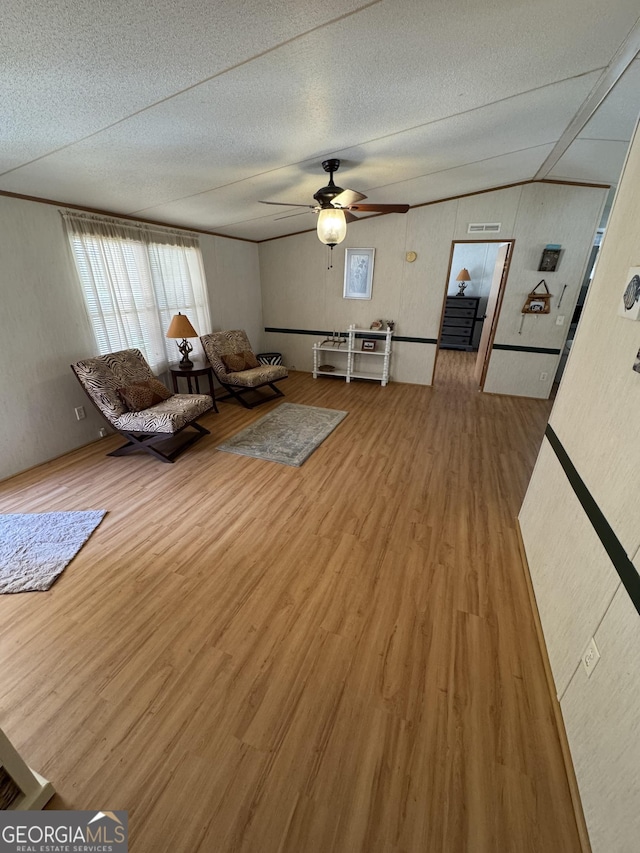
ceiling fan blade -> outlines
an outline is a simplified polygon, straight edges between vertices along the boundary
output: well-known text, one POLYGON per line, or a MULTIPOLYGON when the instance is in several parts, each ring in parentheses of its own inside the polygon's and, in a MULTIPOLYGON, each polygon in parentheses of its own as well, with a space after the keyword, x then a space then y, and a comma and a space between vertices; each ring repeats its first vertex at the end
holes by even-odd
POLYGON ((331 203, 335 206, 345 207, 364 199, 368 197, 356 191, 345 189, 332 199, 331 203))
POLYGON ((356 203, 348 206, 349 211, 364 212, 373 212, 390 213, 394 212, 399 213, 406 213, 411 206, 407 204, 364 204, 356 203))
POLYGON ((354 216, 349 210, 344 210, 345 218, 346 222, 349 223, 354 221, 358 221, 358 217, 354 216))
POLYGON ((283 203, 267 201, 258 201, 261 203, 272 205, 292 207, 302 207, 310 209, 314 209, 315 205, 302 204, 290 203, 283 203))

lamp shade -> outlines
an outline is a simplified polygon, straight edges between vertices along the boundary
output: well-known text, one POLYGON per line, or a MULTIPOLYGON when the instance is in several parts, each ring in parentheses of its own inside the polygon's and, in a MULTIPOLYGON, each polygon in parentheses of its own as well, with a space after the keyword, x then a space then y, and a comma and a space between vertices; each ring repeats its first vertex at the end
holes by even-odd
POLYGON ((183 338, 193 338, 198 337, 198 333, 194 329, 187 316, 183 315, 180 312, 172 318, 169 328, 166 333, 166 338, 174 338, 178 339, 183 338))
POLYGON ((471 279, 469 272, 466 268, 462 268, 456 277, 456 281, 470 281, 471 279))
POLYGON ((318 215, 317 230, 318 237, 322 243, 333 246, 345 240, 347 227, 345 215, 343 210, 332 207, 320 210, 318 215))

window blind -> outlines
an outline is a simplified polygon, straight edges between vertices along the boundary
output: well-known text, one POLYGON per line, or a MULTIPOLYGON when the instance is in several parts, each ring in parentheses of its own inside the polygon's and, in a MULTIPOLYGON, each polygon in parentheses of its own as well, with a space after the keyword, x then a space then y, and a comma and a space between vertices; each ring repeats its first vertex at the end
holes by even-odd
POLYGON ((65 214, 64 219, 98 352, 102 354, 135 347, 142 351, 154 372, 163 372, 176 357, 175 341, 166 339, 165 333, 174 314, 181 312, 187 315, 199 334, 208 333, 211 329, 205 276, 197 238, 169 233, 169 241, 165 234, 90 217, 65 214))

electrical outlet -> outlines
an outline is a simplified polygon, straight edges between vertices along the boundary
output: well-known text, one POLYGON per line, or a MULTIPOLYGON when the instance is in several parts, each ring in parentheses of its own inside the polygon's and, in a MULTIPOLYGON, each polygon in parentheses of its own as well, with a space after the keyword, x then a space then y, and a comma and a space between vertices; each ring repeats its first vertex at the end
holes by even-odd
POLYGON ((592 638, 582 656, 582 663, 588 677, 590 677, 600 658, 600 654, 594 638, 592 638))
POLYGON ((562 315, 558 315, 556 319, 556 325, 561 327, 564 323, 565 317, 562 315))
POLYGON ((547 380, 548 377, 548 373, 546 372, 541 372, 539 378, 540 381, 544 381, 547 380))
POLYGON ((99 437, 101 438, 105 438, 107 435, 108 434, 106 428, 105 429, 104 427, 99 429, 99 437))
POLYGON ((77 420, 79 421, 85 418, 86 416, 84 407, 80 406, 75 408, 75 415, 77 420))

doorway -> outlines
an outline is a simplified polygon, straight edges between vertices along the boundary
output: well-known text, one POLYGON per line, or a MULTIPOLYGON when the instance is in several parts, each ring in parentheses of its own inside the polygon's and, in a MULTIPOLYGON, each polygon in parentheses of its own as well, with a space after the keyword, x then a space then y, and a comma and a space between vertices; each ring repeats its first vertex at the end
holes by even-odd
POLYGON ((567 360, 571 349, 588 291, 595 272, 595 267, 604 233, 605 227, 601 226, 596 233, 586 270, 581 286, 575 308, 570 323, 553 384, 552 397, 554 397, 565 369, 567 360))
POLYGON ((488 241, 453 241, 451 250, 434 373, 434 384, 450 381, 467 384, 482 390, 506 284, 514 240, 492 240, 488 241))

